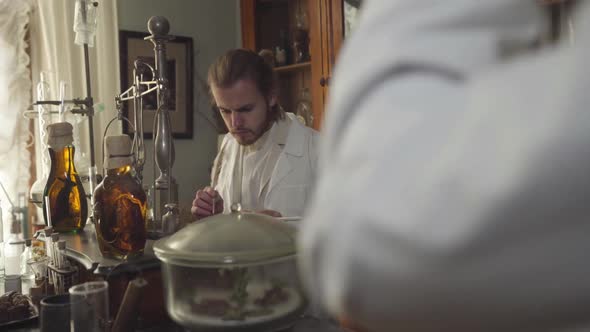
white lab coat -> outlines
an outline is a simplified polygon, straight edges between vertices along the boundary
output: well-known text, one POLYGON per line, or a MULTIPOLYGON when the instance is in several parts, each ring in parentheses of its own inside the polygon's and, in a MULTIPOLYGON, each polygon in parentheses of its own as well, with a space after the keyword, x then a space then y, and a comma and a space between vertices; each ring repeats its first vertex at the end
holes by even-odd
MULTIPOLYGON (((292 114, 288 113, 284 121, 290 122, 288 133, 286 139, 279 137, 268 137, 274 139, 273 148, 281 151, 272 172, 263 174, 262 183, 267 183, 268 189, 263 197, 261 189, 258 198, 262 200, 264 209, 271 209, 279 212, 284 216, 294 217, 302 215, 310 196, 315 177, 317 158, 318 132, 301 124, 292 114)), ((228 133, 224 138, 214 167, 212 176, 215 187, 224 200, 224 212, 229 212, 231 204, 240 202, 233 202, 232 194, 234 185, 232 178, 237 162, 239 143, 228 133), (219 174, 215 180, 216 167, 220 167, 219 174)), ((248 173, 242 176, 247 177, 248 173)))
POLYGON ((566 329, 590 321, 590 221, 590 75, 586 72, 590 51, 590 6, 585 6, 576 35, 576 46, 545 50, 526 50, 525 46, 542 30, 545 19, 535 1, 513 0, 476 1, 368 0, 359 25, 342 52, 334 76, 320 152, 320 166, 315 198, 306 214, 299 239, 302 274, 308 288, 333 314, 346 316, 375 331, 550 331, 566 329), (522 49, 518 55, 507 50, 522 49))

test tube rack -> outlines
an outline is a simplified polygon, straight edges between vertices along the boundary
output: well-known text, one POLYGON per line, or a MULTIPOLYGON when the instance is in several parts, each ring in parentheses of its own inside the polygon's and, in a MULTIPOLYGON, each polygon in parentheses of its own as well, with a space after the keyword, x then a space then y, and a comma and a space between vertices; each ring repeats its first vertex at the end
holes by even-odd
POLYGON ((48 264, 48 274, 50 282, 54 285, 55 293, 58 294, 67 293, 69 288, 77 284, 78 282, 79 272, 77 266, 68 266, 60 268, 53 264, 48 264))

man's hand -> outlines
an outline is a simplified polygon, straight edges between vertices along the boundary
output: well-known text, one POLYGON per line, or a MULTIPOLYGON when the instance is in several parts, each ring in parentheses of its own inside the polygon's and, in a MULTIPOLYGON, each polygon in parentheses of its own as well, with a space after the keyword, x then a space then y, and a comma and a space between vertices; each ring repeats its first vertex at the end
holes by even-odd
POLYGON ((255 212, 257 213, 264 214, 273 217, 278 218, 282 217, 282 214, 280 212, 273 210, 267 209, 265 210, 260 210, 255 212))
POLYGON ((191 212, 197 219, 201 219, 212 215, 222 213, 224 208, 224 204, 223 200, 217 191, 210 187, 206 187, 197 191, 194 199, 192 205, 191 212))

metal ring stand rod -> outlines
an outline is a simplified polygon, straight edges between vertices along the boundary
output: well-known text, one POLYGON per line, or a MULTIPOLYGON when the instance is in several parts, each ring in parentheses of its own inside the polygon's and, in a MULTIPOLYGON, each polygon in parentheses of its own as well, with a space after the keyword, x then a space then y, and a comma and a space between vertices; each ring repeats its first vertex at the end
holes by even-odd
MULTIPOLYGON (((175 180, 172 176, 172 166, 174 162, 174 146, 169 109, 169 84, 166 65, 166 43, 174 37, 168 36, 169 22, 163 17, 151 17, 148 22, 148 30, 152 34, 144 39, 153 43, 154 49, 155 67, 137 59, 134 63, 133 80, 133 85, 116 97, 116 101, 120 112, 120 102, 133 100, 134 122, 134 127, 133 149, 135 157, 134 167, 142 180, 143 166, 145 162, 145 154, 143 134, 143 97, 156 90, 156 102, 157 106, 153 125, 154 145, 154 222, 163 221, 164 207, 177 202, 177 185, 175 180), (151 80, 144 80, 144 74, 147 67, 151 73, 151 80), (160 176, 156 179, 156 164, 160 171, 160 176), (164 197, 163 193, 167 193, 167 197, 164 197)), ((151 237, 156 238, 164 235, 160 224, 153 231, 151 237)), ((116 119, 123 119, 120 113, 116 119)), ((124 118, 130 123, 129 119, 124 118)))

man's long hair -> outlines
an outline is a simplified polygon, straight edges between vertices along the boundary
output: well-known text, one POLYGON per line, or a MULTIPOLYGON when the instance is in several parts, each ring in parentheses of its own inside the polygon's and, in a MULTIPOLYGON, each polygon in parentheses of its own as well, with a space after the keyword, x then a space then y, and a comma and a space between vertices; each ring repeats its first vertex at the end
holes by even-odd
MULTIPOLYGON (((266 101, 269 106, 270 97, 273 93, 278 96, 278 82, 276 74, 270 64, 265 61, 263 57, 250 50, 244 49, 233 49, 218 57, 214 63, 209 68, 207 81, 209 88, 209 94, 214 115, 219 120, 223 123, 212 93, 211 87, 226 88, 230 87, 238 81, 244 79, 249 79, 253 81, 266 101)), ((285 113, 278 102, 270 108, 269 121, 274 122, 285 118, 285 113)))

